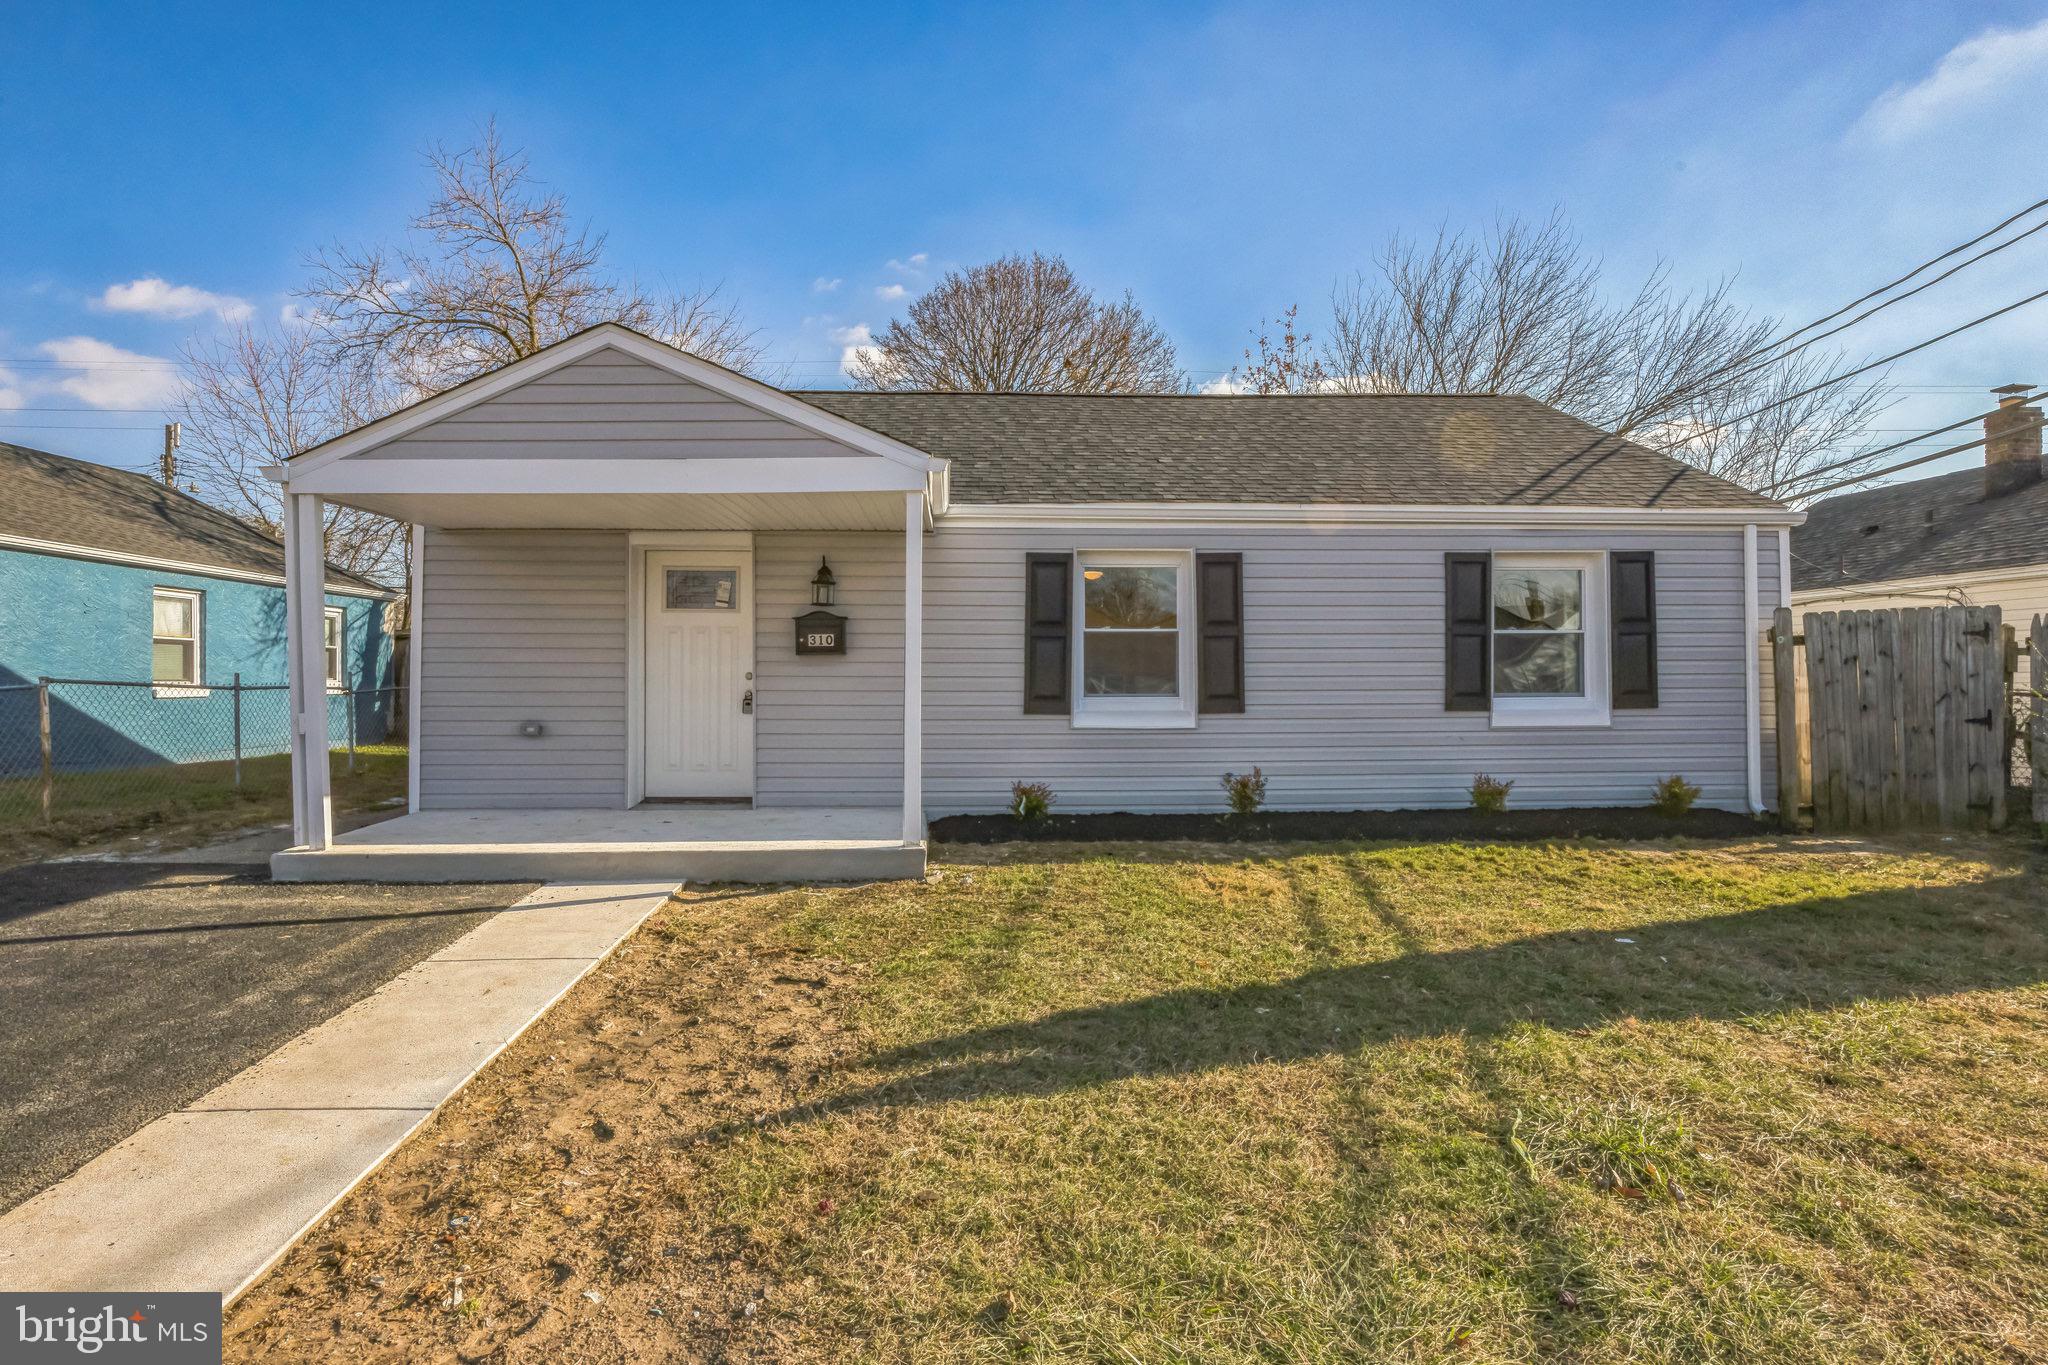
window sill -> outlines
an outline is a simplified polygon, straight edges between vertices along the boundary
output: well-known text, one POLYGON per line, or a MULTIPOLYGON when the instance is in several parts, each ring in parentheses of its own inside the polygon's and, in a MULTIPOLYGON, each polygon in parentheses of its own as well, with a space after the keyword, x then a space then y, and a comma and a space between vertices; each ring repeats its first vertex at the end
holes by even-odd
POLYGON ((1500 699, 1496 698, 1491 713, 1491 729, 1546 728, 1611 729, 1611 711, 1607 706, 1578 703, 1563 705, 1503 705, 1500 699))
POLYGON ((1140 712, 1110 713, 1098 712, 1091 714, 1077 709, 1071 717, 1071 726, 1075 729, 1132 729, 1175 730, 1196 728, 1197 720, 1193 714, 1183 711, 1146 713, 1140 712))
POLYGON ((185 684, 159 684, 152 684, 153 696, 158 699, 197 699, 211 696, 211 689, 205 686, 185 684))

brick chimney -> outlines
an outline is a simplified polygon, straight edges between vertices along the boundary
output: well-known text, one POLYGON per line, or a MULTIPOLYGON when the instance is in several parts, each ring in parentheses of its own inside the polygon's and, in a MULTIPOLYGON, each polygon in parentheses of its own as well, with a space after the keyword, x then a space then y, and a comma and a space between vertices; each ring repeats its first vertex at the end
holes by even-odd
POLYGON ((1993 389, 2000 406, 1984 419, 1985 439, 1984 491, 1986 499, 2003 496, 2041 480, 2044 474, 2042 429, 2043 411, 2023 397, 2035 386, 2015 384, 1993 389))

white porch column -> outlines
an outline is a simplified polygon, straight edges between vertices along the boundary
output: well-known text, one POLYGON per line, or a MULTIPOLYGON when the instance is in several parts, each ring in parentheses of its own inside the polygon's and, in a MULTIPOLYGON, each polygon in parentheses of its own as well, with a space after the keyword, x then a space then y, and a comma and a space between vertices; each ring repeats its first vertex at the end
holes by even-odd
POLYGON ((917 842, 925 836, 922 797, 922 653, 924 492, 907 492, 905 502, 904 685, 903 722, 903 842, 917 842))
POLYGON ((332 806, 329 782, 327 706, 324 661, 324 509, 318 495, 285 493, 287 663, 295 844, 305 849, 326 849, 332 840, 332 806))
POLYGON ((422 678, 426 527, 416 524, 411 528, 410 547, 411 572, 408 607, 408 688, 406 704, 407 714, 408 775, 408 813, 418 813, 420 807, 422 736, 420 713, 422 678))

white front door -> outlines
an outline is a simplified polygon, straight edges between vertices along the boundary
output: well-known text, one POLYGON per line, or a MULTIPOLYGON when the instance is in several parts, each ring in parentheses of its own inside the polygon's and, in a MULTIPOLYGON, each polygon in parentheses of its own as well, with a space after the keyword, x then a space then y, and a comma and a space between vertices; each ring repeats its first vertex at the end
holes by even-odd
POLYGON ((646 555, 644 598, 645 796, 652 797, 751 798, 754 784, 753 678, 754 658, 752 558, 749 548, 696 551, 651 551, 646 555))

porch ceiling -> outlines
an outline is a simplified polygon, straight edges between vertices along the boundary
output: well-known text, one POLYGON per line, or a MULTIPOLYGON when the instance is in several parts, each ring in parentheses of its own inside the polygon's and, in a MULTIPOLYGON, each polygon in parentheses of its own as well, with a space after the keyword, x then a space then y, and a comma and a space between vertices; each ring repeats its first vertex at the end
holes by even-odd
POLYGON ((854 492, 716 493, 404 493, 328 495, 327 500, 416 524, 452 529, 526 528, 668 530, 902 530, 906 518, 903 492, 854 492))

